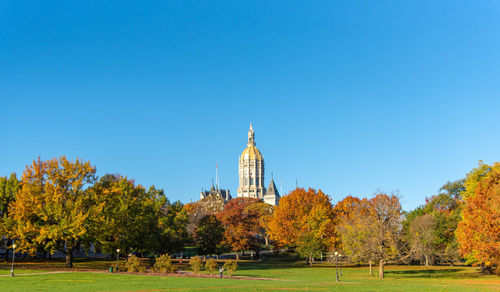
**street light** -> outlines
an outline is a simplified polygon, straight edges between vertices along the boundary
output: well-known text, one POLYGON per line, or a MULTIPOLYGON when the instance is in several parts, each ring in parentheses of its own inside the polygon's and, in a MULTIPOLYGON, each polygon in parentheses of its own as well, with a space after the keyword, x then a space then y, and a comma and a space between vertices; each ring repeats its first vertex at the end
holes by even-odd
MULTIPOLYGON (((340 277, 342 277, 342 260, 340 259, 340 277)), ((340 253, 339 256, 341 259, 342 255, 340 253)))
POLYGON ((336 280, 338 283, 339 279, 338 266, 338 253, 336 250, 335 255, 336 271, 336 280))
POLYGON ((117 249, 116 252, 117 252, 116 267, 116 272, 118 272, 118 268, 119 256, 120 249, 117 249))
POLYGON ((13 278, 14 274, 14 266, 15 254, 16 244, 14 244, 12 245, 13 251, 12 263, 11 270, 11 275, 13 278))

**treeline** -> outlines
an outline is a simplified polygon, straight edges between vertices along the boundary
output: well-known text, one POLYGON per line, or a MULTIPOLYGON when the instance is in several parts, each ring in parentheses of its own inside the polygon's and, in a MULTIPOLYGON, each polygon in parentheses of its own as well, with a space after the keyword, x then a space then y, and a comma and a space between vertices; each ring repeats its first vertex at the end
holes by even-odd
POLYGON ((383 277, 385 263, 409 263, 429 265, 439 263, 452 264, 459 260, 465 259, 467 264, 481 265, 483 271, 490 273, 500 264, 500 162, 490 166, 482 163, 478 167, 467 174, 465 179, 447 183, 442 187, 437 195, 427 198, 425 204, 409 212, 402 211, 399 196, 381 193, 369 198, 360 198, 348 196, 333 206, 329 197, 320 191, 297 189, 282 198, 267 227, 271 238, 275 244, 296 252, 310 260, 323 254, 335 251, 345 256, 344 259, 356 263, 368 263, 372 274, 371 263, 377 263, 379 267, 379 276, 383 277))
POLYGON ((281 198, 279 206, 274 207, 256 199, 248 198, 236 198, 225 204, 220 197, 211 197, 184 205, 179 202, 171 203, 162 190, 151 187, 147 189, 122 176, 108 174, 98 179, 95 167, 81 160, 70 161, 64 157, 47 161, 37 160, 27 166, 20 180, 14 175, 0 179, 0 214, 1 218, 0 237, 4 238, 6 248, 10 247, 14 240, 20 250, 28 253, 61 251, 66 253, 67 266, 71 268, 73 251, 77 248, 90 249, 110 255, 119 249, 126 254, 133 252, 146 256, 155 256, 180 252, 188 245, 195 246, 199 255, 217 255, 232 251, 238 253, 250 250, 258 256, 263 246, 270 244, 276 252, 283 251, 300 255, 312 265, 314 259, 324 256, 332 257, 335 251, 342 255, 342 260, 371 265, 375 262, 379 267, 379 276, 383 277, 384 265, 388 263, 439 264, 450 263, 464 259, 470 264, 480 265, 487 272, 492 272, 500 262, 500 164, 488 165, 482 163, 462 180, 446 183, 436 195, 426 199, 426 203, 410 212, 403 212, 398 195, 381 193, 369 198, 346 197, 333 206, 331 198, 320 190, 298 188, 281 198))
POLYGON ((163 254, 181 251, 188 238, 186 230, 189 218, 181 202, 170 203, 162 190, 151 187, 147 189, 120 175, 105 175, 98 179, 96 175, 96 168, 81 160, 69 161, 65 156, 45 161, 39 159, 26 167, 20 181, 14 174, 8 179, 0 179, 0 212, 1 217, 0 238, 4 238, 7 249, 15 241, 18 250, 34 255, 38 252, 48 252, 52 254, 57 251, 66 253, 66 266, 73 267, 73 251, 77 248, 87 250, 92 246, 95 251, 107 254, 114 254, 118 248, 126 255, 130 252, 163 254))

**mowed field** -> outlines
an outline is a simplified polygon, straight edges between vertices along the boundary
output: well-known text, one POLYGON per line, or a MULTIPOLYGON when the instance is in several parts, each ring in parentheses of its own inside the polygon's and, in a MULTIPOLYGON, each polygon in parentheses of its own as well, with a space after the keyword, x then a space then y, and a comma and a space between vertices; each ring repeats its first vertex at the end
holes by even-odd
MULTIPOLYGON (((477 268, 465 267, 437 267, 403 266, 386 266, 386 278, 382 280, 368 275, 368 267, 351 267, 343 269, 343 276, 340 282, 335 282, 335 266, 319 264, 309 269, 303 262, 287 261, 282 261, 278 259, 270 259, 263 262, 240 261, 238 270, 234 276, 250 278, 228 279, 193 277, 187 275, 171 276, 165 276, 141 274, 110 273, 103 270, 85 271, 74 271, 56 268, 63 263, 58 262, 48 263, 28 263, 20 264, 20 269, 16 270, 16 277, 0 276, 0 291, 165 291, 169 290, 178 291, 198 290, 203 291, 276 291, 280 290, 301 291, 333 291, 337 290, 348 291, 500 291, 500 277, 492 275, 481 275, 477 268), (25 269, 31 265, 34 269, 25 269), (40 266, 43 270, 34 270, 40 266)), ((76 268, 83 269, 99 268, 109 266, 110 262, 98 261, 83 261, 75 263, 76 268)), ((6 263, 1 265, 0 275, 8 275, 11 271, 6 263)), ((181 267, 187 271, 186 266, 181 267)))

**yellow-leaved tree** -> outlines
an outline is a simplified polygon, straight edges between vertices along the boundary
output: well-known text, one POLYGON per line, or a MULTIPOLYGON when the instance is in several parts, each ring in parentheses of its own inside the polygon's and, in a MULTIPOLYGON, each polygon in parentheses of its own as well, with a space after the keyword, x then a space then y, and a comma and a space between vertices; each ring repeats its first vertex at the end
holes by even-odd
POLYGON ((33 254, 38 250, 47 250, 51 252, 60 251, 66 253, 66 264, 70 269, 73 265, 73 252, 76 247, 89 236, 88 232, 88 223, 92 216, 99 216, 102 206, 95 203, 92 193, 86 189, 94 183, 96 169, 88 162, 81 160, 70 161, 64 156, 45 161, 39 158, 26 168, 23 174, 21 187, 10 211, 10 216, 14 223, 10 231, 11 238, 15 239, 19 250, 33 254))

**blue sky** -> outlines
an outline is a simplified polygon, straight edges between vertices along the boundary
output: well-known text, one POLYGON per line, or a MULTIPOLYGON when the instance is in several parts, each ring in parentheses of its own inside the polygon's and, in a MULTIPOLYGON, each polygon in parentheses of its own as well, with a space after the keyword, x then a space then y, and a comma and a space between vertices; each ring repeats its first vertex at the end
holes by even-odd
POLYGON ((221 185, 236 196, 238 157, 245 146, 249 123, 253 121, 257 145, 265 158, 268 185, 271 171, 285 193, 294 188, 297 179, 299 186, 319 188, 331 195, 335 202, 347 195, 370 196, 377 190, 389 192, 399 190, 404 208, 408 210, 421 204, 447 181, 461 178, 481 160, 491 163, 499 160, 500 152, 500 3, 496 1, 105 1, 0 1, 0 175, 23 171, 25 166, 38 156, 46 159, 65 154, 71 158, 80 157, 95 164, 99 174, 119 173, 135 179, 137 183, 164 188, 170 199, 186 202, 197 199, 202 188, 209 188, 218 162, 221 185))

